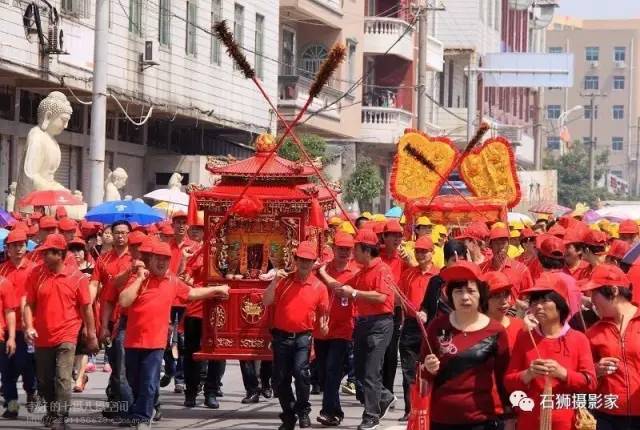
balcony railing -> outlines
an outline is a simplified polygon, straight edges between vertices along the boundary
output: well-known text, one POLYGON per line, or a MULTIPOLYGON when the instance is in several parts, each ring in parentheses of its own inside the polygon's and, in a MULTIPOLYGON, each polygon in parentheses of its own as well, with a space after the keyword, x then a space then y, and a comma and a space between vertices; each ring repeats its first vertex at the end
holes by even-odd
POLYGON ((393 18, 365 17, 364 26, 364 38, 365 42, 364 49, 365 53, 383 54, 390 48, 390 53, 411 61, 414 59, 414 55, 413 30, 408 22, 401 19, 393 18))
MULTIPOLYGON (((303 107, 309 95, 309 91, 312 84, 313 80, 307 77, 299 75, 280 75, 278 79, 278 90, 279 106, 284 107, 299 109, 303 107)), ((337 82, 333 79, 328 82, 317 97, 313 101, 309 109, 312 112, 323 108, 335 102, 343 93, 334 87, 337 82)), ((340 119, 338 105, 336 105, 322 112, 318 115, 334 119, 340 119)))
POLYGON ((369 141, 376 141, 380 143, 395 143, 399 137, 403 134, 405 129, 412 126, 412 113, 402 109, 386 107, 362 107, 362 137, 369 141))

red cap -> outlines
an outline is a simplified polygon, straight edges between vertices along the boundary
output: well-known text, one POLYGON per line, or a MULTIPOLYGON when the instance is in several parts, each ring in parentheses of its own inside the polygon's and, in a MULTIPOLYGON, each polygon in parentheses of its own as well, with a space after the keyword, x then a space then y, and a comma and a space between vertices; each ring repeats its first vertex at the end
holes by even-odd
POLYGON ((156 224, 151 224, 147 226, 146 229, 148 235, 154 235, 158 233, 158 228, 154 225, 156 224))
POLYGON ((606 233, 599 231, 594 230, 590 230, 586 235, 583 240, 586 245, 595 246, 606 246, 608 239, 606 233))
POLYGON ((160 228, 160 232, 161 234, 170 236, 175 234, 175 232, 172 226, 167 224, 165 224, 160 228))
POLYGON ((546 257, 557 259, 561 259, 564 257, 565 247, 565 242, 561 239, 555 236, 547 235, 540 243, 538 249, 540 254, 546 257))
POLYGON ((154 244, 158 242, 158 239, 150 236, 147 236, 147 237, 140 246, 138 250, 143 253, 152 253, 154 244))
POLYGON ((308 241, 304 241, 299 244, 295 254, 296 257, 310 260, 317 260, 317 248, 313 242, 308 241))
POLYGON ((378 238, 375 232, 371 230, 367 229, 360 229, 357 234, 355 238, 355 244, 361 244, 370 245, 374 246, 378 244, 378 238))
POLYGON ((549 229, 547 233, 549 234, 560 238, 563 239, 566 233, 566 232, 565 228, 560 225, 561 224, 556 223, 549 229))
POLYGON ((5 240, 5 244, 9 244, 19 242, 26 242, 27 240, 27 236, 26 231, 21 228, 19 229, 14 229, 10 232, 5 240))
POLYGON ((510 234, 508 229, 503 227, 497 227, 490 230, 490 240, 503 239, 508 239, 510 238, 510 234))
POLYGON ((142 232, 138 230, 136 230, 129 234, 127 238, 128 244, 133 246, 140 245, 142 244, 147 236, 142 232))
POLYGON ((34 223, 29 229, 27 233, 28 236, 34 236, 38 233, 39 229, 39 225, 34 223))
POLYGON ((496 271, 492 271, 484 274, 484 281, 488 284, 489 288, 489 293, 491 294, 505 290, 511 291, 513 284, 509 279, 504 273, 496 271))
POLYGON ((450 266, 446 267, 441 270, 440 275, 446 282, 475 280, 480 281, 484 280, 483 275, 479 267, 474 263, 463 260, 456 262, 450 266))
POLYGON ((29 231, 29 227, 25 222, 19 221, 17 222, 15 222, 12 226, 11 231, 22 230, 25 232, 25 233, 29 231))
POLYGON ((403 233, 403 229, 399 221, 395 219, 394 219, 387 221, 384 226, 384 233, 403 233))
POLYGON ((58 219, 66 218, 68 215, 66 209, 63 207, 65 206, 57 206, 55 212, 55 217, 58 219))
POLYGON ((82 236, 86 239, 91 236, 96 235, 97 235, 100 229, 100 224, 98 223, 84 220, 80 222, 80 229, 82 236))
POLYGON ((575 225, 571 228, 567 230, 563 238, 567 245, 572 244, 582 243, 590 230, 584 223, 580 223, 575 225))
POLYGON ((355 244, 354 238, 349 234, 341 232, 337 232, 335 235, 334 240, 334 245, 337 247, 353 248, 355 244))
POLYGON ((36 221, 42 218, 43 216, 43 214, 39 212, 35 212, 30 215, 30 218, 32 221, 36 221))
POLYGON ((40 251, 45 251, 50 249, 54 249, 63 250, 67 249, 67 244, 65 239, 63 235, 59 234, 49 234, 42 245, 37 249, 40 251))
POLYGON ((70 247, 73 245, 79 245, 83 247, 86 247, 86 243, 81 237, 75 236, 68 244, 69 248, 70 247))
POLYGON ((434 247, 433 243, 431 239, 428 235, 427 235, 420 237, 415 243, 414 249, 416 250, 420 249, 421 250, 432 251, 434 247))
POLYGON ((386 226, 386 222, 382 221, 375 221, 373 225, 373 231, 377 234, 383 234, 386 226))
POLYGON ((40 230, 56 228, 58 227, 58 222, 54 217, 50 216, 42 216, 39 221, 39 228, 40 230))
POLYGON ((521 230, 521 239, 537 238, 536 237, 537 235, 536 234, 531 228, 527 227, 525 227, 525 228, 521 230))
POLYGON ((536 281, 533 287, 520 292, 521 295, 527 295, 538 292, 555 292, 560 295, 567 304, 569 304, 569 295, 566 283, 561 281, 553 272, 543 272, 536 281))
POLYGON ((629 220, 625 220, 620 223, 619 228, 619 234, 639 234, 639 230, 638 226, 635 221, 629 220))
POLYGON ((181 217, 187 218, 188 216, 188 214, 186 212, 182 211, 176 211, 172 216, 172 220, 178 218, 183 218, 181 217))
POLYGON ((69 218, 61 218, 58 223, 58 227, 60 231, 75 231, 77 227, 77 225, 76 221, 69 218))
POLYGON ((624 257, 631 247, 631 245, 624 241, 620 240, 613 240, 610 245, 609 252, 608 250, 607 256, 622 260, 624 257))
POLYGON ((581 285, 581 291, 587 291, 599 288, 604 286, 629 287, 630 285, 630 281, 626 274, 617 266, 609 264, 603 264, 595 267, 589 280, 581 285))
POLYGON ((456 237, 457 240, 471 239, 472 240, 483 240, 487 237, 484 232, 479 229, 475 225, 471 225, 462 230, 456 237))
POLYGON ((165 256, 168 257, 172 257, 172 254, 170 246, 168 243, 158 241, 153 244, 151 248, 151 253, 155 255, 165 256))

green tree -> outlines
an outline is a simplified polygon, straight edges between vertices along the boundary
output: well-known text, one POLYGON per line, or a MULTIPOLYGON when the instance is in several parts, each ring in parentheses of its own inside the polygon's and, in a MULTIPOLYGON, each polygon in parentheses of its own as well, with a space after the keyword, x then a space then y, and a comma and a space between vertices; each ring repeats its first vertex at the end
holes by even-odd
POLYGON ((376 166, 369 159, 365 158, 357 162, 354 171, 345 184, 345 191, 343 197, 346 203, 351 203, 357 201, 361 210, 370 210, 372 205, 372 200, 379 195, 384 183, 376 166))
MULTIPOLYGON (((326 161, 327 151, 327 147, 326 140, 320 136, 312 134, 300 134, 299 138, 309 156, 313 159, 320 157, 324 166, 326 161)), ((292 161, 298 161, 304 158, 295 142, 288 136, 278 152, 279 156, 292 161)))
MULTIPOLYGON (((598 200, 611 198, 613 196, 604 188, 600 188, 590 189, 590 177, 588 153, 581 141, 575 141, 572 147, 563 155, 557 158, 549 157, 546 158, 543 165, 545 170, 557 170, 558 174, 558 203, 564 206, 572 208, 579 202, 584 202, 592 207, 596 207, 598 200)), ((596 154, 595 165, 595 179, 596 183, 606 174, 609 154, 608 151, 603 151, 596 154)))

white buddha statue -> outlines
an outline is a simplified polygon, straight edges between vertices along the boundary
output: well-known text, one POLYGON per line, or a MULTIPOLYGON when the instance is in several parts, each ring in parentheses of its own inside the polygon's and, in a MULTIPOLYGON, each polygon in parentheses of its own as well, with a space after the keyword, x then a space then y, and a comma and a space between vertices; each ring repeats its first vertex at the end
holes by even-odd
POLYGON ((33 127, 28 134, 25 147, 25 151, 21 159, 21 167, 19 174, 16 197, 18 201, 23 198, 32 191, 66 189, 61 184, 55 181, 54 176, 60 165, 61 157, 60 147, 55 139, 67 126, 72 114, 72 107, 64 94, 58 91, 53 91, 44 99, 39 104, 37 111, 38 126, 33 127))
POLYGON ((177 172, 174 172, 171 176, 168 182, 168 186, 170 190, 171 189, 178 191, 182 191, 181 190, 183 175, 177 172))
POLYGON ((105 195, 104 202, 123 200, 119 190, 125 187, 128 176, 126 172, 123 168, 119 167, 114 170, 114 171, 109 173, 105 182, 105 195))
POLYGON ((10 213, 14 211, 17 186, 17 182, 12 182, 9 187, 9 191, 7 196, 6 199, 5 210, 10 213))

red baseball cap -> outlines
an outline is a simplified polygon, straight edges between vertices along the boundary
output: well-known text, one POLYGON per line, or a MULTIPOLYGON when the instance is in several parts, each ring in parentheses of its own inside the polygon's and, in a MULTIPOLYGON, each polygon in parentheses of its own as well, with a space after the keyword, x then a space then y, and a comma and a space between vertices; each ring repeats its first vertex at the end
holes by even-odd
POLYGON ((38 233, 39 229, 39 225, 34 223, 28 230, 27 233, 28 236, 34 236, 38 233))
POLYGON ((73 245, 79 245, 83 247, 86 247, 86 243, 81 237, 75 236, 68 244, 69 248, 70 247, 73 245))
POLYGON ((594 230, 590 230, 585 236, 583 240, 586 245, 595 246, 606 246, 608 239, 606 233, 599 231, 594 230))
POLYGON ((188 214, 186 212, 182 211, 178 211, 174 213, 171 218, 173 219, 171 220, 178 218, 187 218, 188 216, 188 214))
POLYGON ((159 241, 158 239, 151 236, 147 236, 140 246, 138 250, 142 253, 151 253, 153 250, 154 244, 158 242, 159 241))
POLYGON ((489 293, 491 294, 506 290, 511 291, 513 284, 505 274, 501 272, 497 271, 491 271, 483 274, 484 280, 489 286, 489 293))
POLYGON ((384 221, 374 221, 373 227, 373 231, 377 234, 383 234, 385 230, 386 224, 386 222, 384 221))
POLYGON ((476 225, 470 225, 466 228, 462 229, 460 233, 456 237, 457 240, 462 240, 466 239, 475 240, 483 240, 487 237, 482 230, 478 229, 476 225))
POLYGON ((58 227, 60 231, 75 231, 77 227, 77 223, 76 221, 69 218, 63 218, 58 221, 58 227))
POLYGON ((334 237, 334 242, 333 242, 336 247, 353 248, 355 244, 354 238, 349 234, 341 232, 337 232, 334 237))
POLYGON ((607 256, 621 260, 631 248, 630 244, 624 241, 615 239, 611 242, 609 250, 607 256))
POLYGON ((544 256, 555 259, 560 259, 564 258, 565 246, 565 242, 561 239, 555 236, 547 235, 540 243, 538 249, 539 253, 544 256))
POLYGON ((626 274, 617 266, 609 264, 603 264, 595 267, 589 280, 581 285, 581 289, 583 292, 599 288, 604 286, 629 287, 630 285, 630 281, 626 274))
POLYGON ((547 233, 549 234, 560 238, 563 239, 566 233, 566 229, 560 225, 561 224, 556 223, 549 229, 547 233))
POLYGON ((417 250, 421 250, 432 251, 434 247, 432 239, 427 235, 420 237, 415 243, 414 249, 417 250))
POLYGON ((519 295, 529 295, 538 292, 555 292, 560 295, 567 304, 569 304, 569 295, 567 286, 565 282, 561 282, 552 272, 543 272, 535 282, 534 286, 528 289, 521 291, 519 295))
POLYGON ((25 231, 25 233, 29 231, 29 227, 26 223, 21 221, 18 221, 14 223, 11 228, 11 231, 21 230, 25 231))
POLYGON ((65 218, 69 215, 68 214, 65 207, 63 206, 58 206, 57 208, 56 206, 55 214, 56 218, 60 219, 65 218))
POLYGON ((133 246, 140 245, 142 244, 147 237, 147 235, 142 232, 138 230, 136 230, 129 234, 127 238, 128 244, 133 246))
POLYGON ((63 250, 67 250, 67 244, 65 239, 63 235, 55 233, 57 234, 52 234, 48 235, 44 242, 38 249, 40 251, 44 251, 52 249, 63 250))
POLYGON ((167 224, 164 224, 160 229, 160 233, 164 235, 174 235, 175 233, 175 232, 172 226, 167 224))
POLYGON ((378 238, 375 232, 371 230, 367 229, 360 229, 356 235, 355 240, 354 240, 356 244, 361 244, 370 245, 374 246, 378 244, 378 238))
POLYGON ((399 221, 395 219, 394 219, 387 221, 384 226, 384 233, 403 233, 403 229, 399 221))
POLYGON ((148 235, 154 235, 158 233, 158 229, 155 224, 151 224, 145 227, 148 235))
POLYGON ((5 240, 5 244, 9 244, 19 242, 26 242, 27 240, 27 234, 25 230, 21 228, 17 229, 13 229, 8 235, 5 240))
POLYGON ((583 243, 586 236, 590 230, 584 223, 580 223, 567 230, 563 238, 563 239, 567 245, 572 244, 583 243))
POLYGON ((619 234, 639 234, 639 230, 638 226, 635 221, 629 220, 625 220, 620 223, 619 228, 619 234))
POLYGON ((39 221, 39 228, 40 230, 57 228, 58 226, 58 222, 54 217, 50 216, 42 216, 39 221))
POLYGON ((100 230, 101 223, 100 225, 100 223, 83 220, 80 224, 80 229, 82 236, 86 239, 90 237, 91 236, 97 235, 100 230))
POLYGON ((475 280, 476 281, 483 281, 484 278, 479 266, 471 262, 464 260, 460 260, 449 266, 442 269, 440 275, 446 282, 475 280))
POLYGON ((525 227, 525 228, 521 230, 521 239, 526 239, 535 238, 538 236, 537 235, 531 228, 527 227, 525 227))
POLYGON ((492 229, 491 229, 489 237, 490 241, 492 240, 501 239, 508 239, 510 238, 510 234, 508 229, 503 227, 497 227, 492 229))
POLYGON ((304 241, 299 244, 295 254, 296 257, 310 260, 317 260, 317 246, 312 242, 308 241, 304 241))
POLYGON ((172 254, 170 246, 168 243, 158 241, 158 242, 153 243, 151 247, 151 251, 150 252, 155 255, 165 256, 168 257, 172 257, 172 254))

